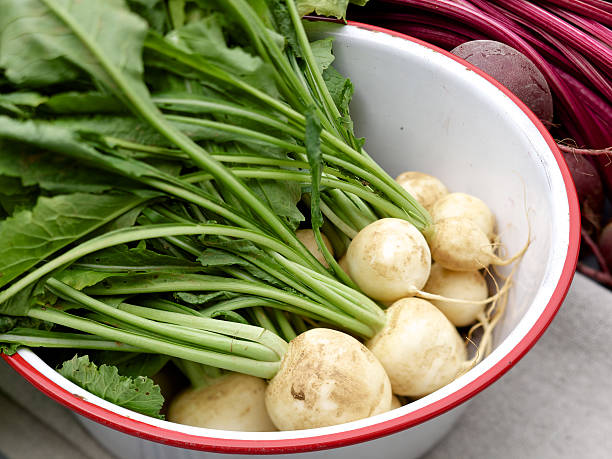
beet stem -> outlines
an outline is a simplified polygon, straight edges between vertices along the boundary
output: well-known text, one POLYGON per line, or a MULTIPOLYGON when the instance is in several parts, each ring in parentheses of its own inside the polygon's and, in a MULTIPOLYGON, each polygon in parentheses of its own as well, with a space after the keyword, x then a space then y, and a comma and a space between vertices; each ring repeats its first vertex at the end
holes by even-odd
POLYGON ((581 235, 584 240, 592 251, 596 258, 602 272, 607 275, 610 275, 610 272, 604 257, 599 249, 598 245, 596 244, 585 230, 584 228, 581 228, 581 235))
POLYGON ((612 277, 610 274, 606 274, 595 269, 582 263, 577 263, 577 271, 604 285, 612 288, 612 277))

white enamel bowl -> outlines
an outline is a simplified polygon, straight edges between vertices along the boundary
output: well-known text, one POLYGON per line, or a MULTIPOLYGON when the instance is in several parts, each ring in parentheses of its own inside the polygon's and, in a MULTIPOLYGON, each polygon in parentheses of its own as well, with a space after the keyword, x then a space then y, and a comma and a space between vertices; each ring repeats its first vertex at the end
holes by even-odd
POLYGON ((506 315, 495 333, 495 349, 482 363, 452 383, 430 395, 394 411, 347 424, 305 431, 265 433, 243 433, 196 428, 153 419, 112 405, 68 382, 27 349, 6 360, 21 374, 42 391, 81 415, 86 428, 120 458, 188 458, 216 456, 220 453, 243 454, 284 454, 310 451, 305 457, 396 458, 406 459, 420 456, 445 434, 466 408, 465 402, 500 377, 526 353, 545 330, 563 301, 574 271, 579 246, 579 211, 574 187, 564 161, 544 127, 527 108, 492 79, 445 52, 414 39, 370 26, 315 23, 309 29, 313 37, 334 36, 337 69, 351 77, 356 89, 351 108, 358 134, 367 138, 366 148, 393 177, 404 170, 417 170, 437 175, 451 190, 467 192, 482 198, 494 212, 508 253, 516 253, 528 239, 528 217, 533 240, 517 272, 506 315))

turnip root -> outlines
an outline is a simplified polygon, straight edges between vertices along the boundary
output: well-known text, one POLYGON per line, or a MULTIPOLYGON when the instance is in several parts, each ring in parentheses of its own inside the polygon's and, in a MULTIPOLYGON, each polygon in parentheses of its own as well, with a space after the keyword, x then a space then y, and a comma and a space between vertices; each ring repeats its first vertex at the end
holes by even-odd
POLYGON ((408 171, 399 175, 395 180, 418 201, 426 210, 430 211, 435 202, 444 196, 448 193, 446 186, 437 178, 428 174, 414 171, 408 171))
MULTIPOLYGON (((318 246, 312 229, 302 229, 296 231, 296 236, 300 241, 316 259, 320 262, 327 268, 329 266, 323 254, 320 250, 318 246)), ((321 234, 321 236, 325 245, 332 255, 332 257, 334 253, 332 245, 329 240, 325 234, 321 234)))
POLYGON ((381 364, 367 348, 354 338, 339 331, 321 328, 314 328, 303 333, 290 342, 288 350, 283 358, 279 372, 270 382, 265 397, 266 406, 273 423, 281 430, 294 430, 315 428, 339 424, 360 419, 390 410, 392 394, 390 382, 381 364))
POLYGON ((444 268, 457 271, 472 271, 482 269, 495 262, 502 261, 493 253, 493 247, 487 235, 471 220, 463 218, 447 218, 436 223, 429 239, 429 244, 433 260, 444 268))
POLYGON ((264 397, 267 385, 263 379, 243 374, 235 373, 220 378, 211 385, 198 388, 190 388, 176 396, 170 404, 168 412, 168 420, 182 424, 223 430, 260 432, 277 430, 269 417, 265 407, 264 397))
POLYGON ((432 299, 428 300, 441 311, 456 328, 472 324, 484 310, 487 305, 483 302, 488 296, 488 288, 484 276, 478 271, 470 271, 462 272, 445 269, 438 262, 432 265, 430 276, 424 288, 426 292, 454 299, 474 300, 474 303, 460 303, 452 301, 436 300, 432 299))
POLYGON ((435 202, 431 210, 431 214, 434 224, 446 218, 466 218, 471 220, 490 238, 494 238, 495 217, 486 204, 478 198, 465 193, 450 193, 435 202))
POLYGON ((366 295, 376 300, 383 301, 394 301, 404 297, 413 295, 424 286, 428 278, 431 264, 431 254, 425 238, 413 225, 404 220, 392 218, 385 218, 374 222, 362 229, 352 241, 347 251, 346 259, 350 276, 366 295))
POLYGON ((424 396, 446 385, 469 368, 466 348, 460 335, 444 314, 428 301, 417 298, 405 298, 396 302, 386 311, 387 319, 386 326, 365 344, 382 364, 391 381, 392 389, 395 394, 413 397, 424 396))

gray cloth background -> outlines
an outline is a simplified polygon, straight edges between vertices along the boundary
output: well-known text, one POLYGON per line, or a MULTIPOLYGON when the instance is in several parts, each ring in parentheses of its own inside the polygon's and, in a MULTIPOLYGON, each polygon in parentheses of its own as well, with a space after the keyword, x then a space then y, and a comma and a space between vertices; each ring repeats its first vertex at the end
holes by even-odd
MULTIPOLYGON (((612 293, 582 276, 577 274, 566 301, 548 330, 532 350, 507 374, 475 398, 469 410, 449 435, 423 459, 462 458, 530 459, 549 458, 571 459, 612 458, 612 293)), ((26 459, 44 457, 48 459, 112 459, 110 455, 83 430, 69 411, 33 388, 5 363, 0 360, 0 459, 26 459)))

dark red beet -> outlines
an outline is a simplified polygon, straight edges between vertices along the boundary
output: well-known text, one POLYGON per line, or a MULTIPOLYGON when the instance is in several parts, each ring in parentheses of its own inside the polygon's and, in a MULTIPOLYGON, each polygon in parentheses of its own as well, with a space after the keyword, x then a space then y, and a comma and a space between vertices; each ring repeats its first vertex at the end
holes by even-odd
POLYGON ((596 167, 585 157, 581 155, 568 153, 563 153, 573 178, 581 206, 582 215, 583 219, 590 223, 592 227, 586 229, 599 229, 601 226, 601 220, 604 203, 604 192, 602 182, 596 167))
POLYGON ((551 123, 553 116, 553 102, 550 90, 545 78, 535 65, 524 55, 508 45, 493 40, 474 40, 462 44, 450 51, 474 65, 504 85, 518 97, 545 123, 551 123))
POLYGON ((608 269, 612 270, 612 220, 610 220, 603 229, 600 235, 599 242, 599 247, 601 254, 605 261, 607 265, 608 269))

